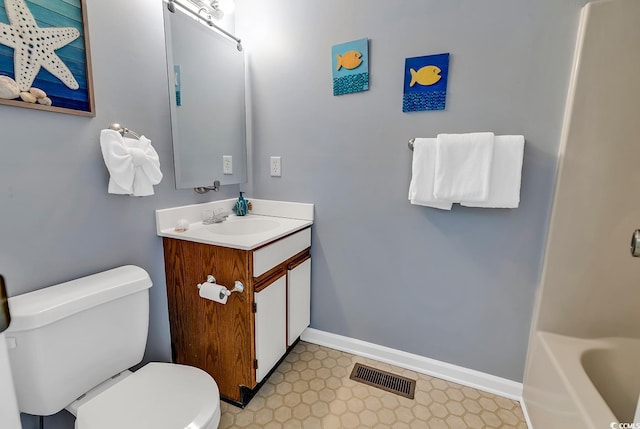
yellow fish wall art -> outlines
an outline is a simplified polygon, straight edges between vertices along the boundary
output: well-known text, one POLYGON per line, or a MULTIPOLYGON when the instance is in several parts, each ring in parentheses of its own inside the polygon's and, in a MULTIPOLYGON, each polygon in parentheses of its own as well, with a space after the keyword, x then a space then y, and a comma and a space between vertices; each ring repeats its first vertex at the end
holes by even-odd
POLYGON ((430 55, 420 57, 406 58, 405 63, 403 104, 403 112, 409 112, 431 110, 445 110, 449 63, 449 53, 442 54, 430 55))
POLYGON ((417 83, 424 86, 432 85, 438 82, 442 77, 438 74, 442 71, 438 66, 429 65, 421 68, 417 71, 412 68, 410 69, 411 77, 410 87, 412 87, 417 83))
POLYGON ((332 46, 332 63, 333 91, 334 95, 340 95, 364 91, 369 89, 368 39, 365 38, 332 46))
POLYGON ((356 50, 352 50, 345 53, 341 56, 340 54, 336 54, 337 66, 336 70, 340 70, 341 67, 343 67, 350 70, 354 69, 358 67, 362 64, 362 54, 356 50))

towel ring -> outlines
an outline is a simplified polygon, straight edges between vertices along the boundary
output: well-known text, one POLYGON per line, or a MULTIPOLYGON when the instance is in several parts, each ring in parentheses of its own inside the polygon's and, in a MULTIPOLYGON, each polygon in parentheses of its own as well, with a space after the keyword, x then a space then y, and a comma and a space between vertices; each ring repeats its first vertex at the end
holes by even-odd
POLYGON ((413 151, 414 149, 415 138, 410 138, 408 142, 408 146, 409 150, 413 151))
POLYGON ((140 136, 136 133, 129 129, 125 127, 123 127, 118 123, 112 123, 109 127, 109 129, 119 132, 124 138, 125 134, 129 134, 133 136, 137 139, 139 140, 140 136))

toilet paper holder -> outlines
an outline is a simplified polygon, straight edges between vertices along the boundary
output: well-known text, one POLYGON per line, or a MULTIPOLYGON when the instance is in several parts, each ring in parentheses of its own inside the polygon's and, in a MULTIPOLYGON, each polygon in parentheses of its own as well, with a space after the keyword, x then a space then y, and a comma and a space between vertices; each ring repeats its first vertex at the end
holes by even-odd
MULTIPOLYGON (((242 293, 244 290, 244 286, 242 282, 236 280, 234 283, 234 287, 230 290, 226 287, 222 285, 218 285, 222 287, 219 298, 222 299, 226 296, 230 296, 234 292, 242 293)), ((199 284, 198 283, 197 288, 199 289, 206 283, 217 284, 214 275, 208 275, 205 283, 199 284)))

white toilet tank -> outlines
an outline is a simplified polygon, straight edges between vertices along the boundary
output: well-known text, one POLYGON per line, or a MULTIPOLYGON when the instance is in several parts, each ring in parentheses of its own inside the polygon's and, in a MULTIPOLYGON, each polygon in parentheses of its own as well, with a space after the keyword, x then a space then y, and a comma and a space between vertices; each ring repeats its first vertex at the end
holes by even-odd
POLYGON ((146 345, 149 309, 148 290, 152 283, 146 271, 137 266, 124 266, 118 268, 17 296, 9 298, 9 306, 12 318, 11 325, 5 333, 20 411, 37 415, 48 415, 56 413, 93 387, 141 361, 146 345))

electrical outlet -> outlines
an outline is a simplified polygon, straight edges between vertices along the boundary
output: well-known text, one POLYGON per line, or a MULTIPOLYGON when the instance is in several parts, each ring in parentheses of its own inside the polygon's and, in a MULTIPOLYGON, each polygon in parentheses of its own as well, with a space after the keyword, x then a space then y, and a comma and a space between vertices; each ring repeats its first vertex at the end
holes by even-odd
POLYGON ((228 155, 224 155, 226 156, 223 156, 223 174, 228 175, 234 174, 233 173, 232 160, 232 156, 228 155))
POLYGON ((273 177, 280 177, 281 175, 281 157, 279 156, 272 156, 270 159, 270 175, 273 177))

